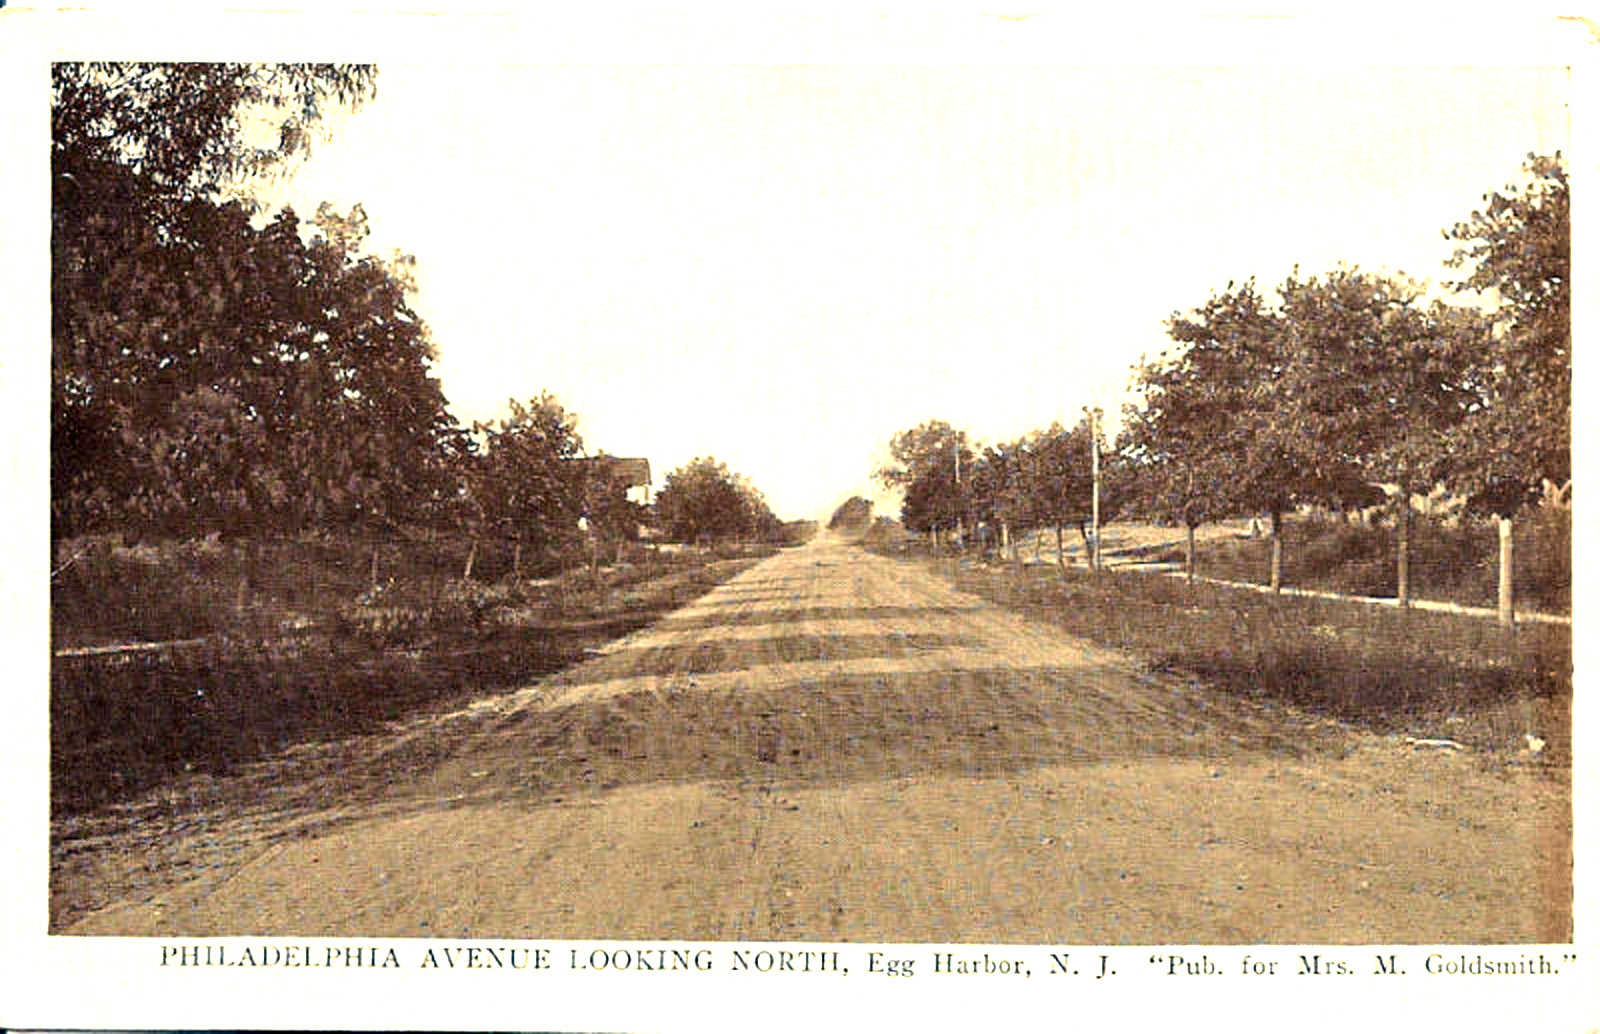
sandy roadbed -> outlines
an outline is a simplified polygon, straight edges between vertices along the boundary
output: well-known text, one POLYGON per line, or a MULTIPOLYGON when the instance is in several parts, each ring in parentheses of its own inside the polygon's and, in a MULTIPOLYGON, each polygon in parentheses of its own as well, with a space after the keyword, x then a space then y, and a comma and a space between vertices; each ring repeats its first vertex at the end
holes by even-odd
POLYGON ((827 541, 773 557, 592 660, 535 686, 411 723, 359 754, 383 789, 290 821, 216 813, 140 855, 148 871, 134 893, 75 922, 69 933, 1125 943, 1560 941, 1571 936, 1571 811, 1567 788, 1535 774, 1484 768, 1473 757, 1420 751, 1295 712, 1227 699, 957 592, 922 570, 827 541))

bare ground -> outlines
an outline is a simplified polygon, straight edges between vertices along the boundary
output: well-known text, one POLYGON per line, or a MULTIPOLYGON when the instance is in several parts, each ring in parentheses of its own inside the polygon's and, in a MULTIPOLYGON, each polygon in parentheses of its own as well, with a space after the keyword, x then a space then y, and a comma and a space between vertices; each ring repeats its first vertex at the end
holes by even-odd
POLYGON ((1461 754, 1419 749, 1295 711, 1223 697, 955 591, 922 569, 826 540, 772 558, 586 663, 536 685, 402 724, 378 736, 299 748, 225 780, 192 779, 135 804, 56 824, 52 929, 73 934, 415 936, 1069 943, 1353 943, 1566 941, 1571 937, 1571 803, 1566 781, 1461 754))

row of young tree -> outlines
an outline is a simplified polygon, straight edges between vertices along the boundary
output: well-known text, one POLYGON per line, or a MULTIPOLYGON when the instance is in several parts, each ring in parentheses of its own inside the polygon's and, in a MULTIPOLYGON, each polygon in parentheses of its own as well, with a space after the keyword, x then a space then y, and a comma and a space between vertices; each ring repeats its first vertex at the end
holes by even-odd
MULTIPOLYGON (((331 110, 358 108, 376 97, 377 69, 363 65, 62 63, 52 69, 52 528, 55 539, 103 531, 162 536, 420 525, 463 529, 541 551, 565 549, 581 536, 628 537, 650 514, 628 500, 618 464, 588 454, 573 416, 549 393, 518 403, 503 420, 462 426, 453 415, 433 370, 436 347, 412 303, 414 259, 369 253, 367 215, 359 205, 345 213, 323 204, 308 222, 288 207, 267 213, 251 193, 308 155, 331 110)), ((770 534, 776 520, 753 487, 712 460, 698 460, 669 477, 658 502, 669 534, 687 539, 770 534)))
POLYGON ((900 519, 907 529, 931 536, 934 541, 980 541, 1006 549, 1018 532, 1054 530, 1059 550, 1065 528, 1076 527, 1087 545, 1094 497, 1091 415, 1070 429, 1057 423, 1007 442, 987 445, 971 440, 966 432, 938 419, 895 434, 888 445, 892 462, 874 473, 884 485, 904 492, 900 519))
POLYGON ((1424 283, 1349 267, 1306 278, 1297 271, 1269 294, 1251 280, 1230 284, 1198 308, 1170 317, 1171 350, 1135 368, 1136 401, 1125 408, 1122 432, 1114 443, 1092 442, 1090 417, 1069 430, 1057 425, 999 445, 980 447, 946 422, 933 421, 895 435, 880 480, 904 491, 905 526, 921 532, 998 529, 1078 527, 1088 544, 1094 446, 1107 454, 1101 489, 1108 512, 1176 523, 1192 531, 1201 524, 1242 515, 1266 514, 1271 521, 1274 587, 1281 583, 1281 516, 1304 505, 1346 511, 1391 500, 1398 532, 1400 596, 1407 595, 1406 542, 1412 495, 1442 489, 1461 497, 1472 512, 1508 516, 1542 495, 1571 492, 1570 218, 1567 175, 1559 155, 1528 157, 1523 181, 1486 196, 1486 205, 1443 233, 1458 244, 1451 266, 1464 274, 1448 285, 1454 301, 1432 296, 1424 283))

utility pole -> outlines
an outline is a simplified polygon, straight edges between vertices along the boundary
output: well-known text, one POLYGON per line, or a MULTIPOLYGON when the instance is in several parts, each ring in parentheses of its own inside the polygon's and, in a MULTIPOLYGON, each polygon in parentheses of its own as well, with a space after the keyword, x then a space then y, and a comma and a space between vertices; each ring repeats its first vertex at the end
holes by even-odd
POLYGON ((962 504, 960 457, 961 449, 959 439, 953 445, 954 458, 955 486, 956 527, 955 528, 957 548, 964 549, 965 545, 963 530, 962 512, 964 508, 962 504))
POLYGON ((1092 571, 1098 572, 1101 566, 1100 533, 1100 488, 1099 407, 1089 408, 1091 444, 1092 482, 1092 503, 1091 520, 1090 565, 1092 571))

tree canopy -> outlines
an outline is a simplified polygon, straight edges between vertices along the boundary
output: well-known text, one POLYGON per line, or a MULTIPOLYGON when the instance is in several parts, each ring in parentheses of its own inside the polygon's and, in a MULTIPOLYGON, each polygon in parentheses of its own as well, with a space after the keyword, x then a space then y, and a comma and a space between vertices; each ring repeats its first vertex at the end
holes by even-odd
POLYGON ((896 433, 889 442, 891 462, 877 469, 875 476, 883 485, 903 490, 902 520, 906 527, 921 532, 951 529, 961 523, 968 509, 973 467, 975 456, 965 432, 942 420, 935 419, 896 433), (969 476, 963 481, 963 466, 969 476))
POLYGON ((873 502, 861 496, 853 496, 837 506, 830 517, 827 526, 830 530, 862 530, 872 522, 873 502))
POLYGON ((732 471, 713 457, 701 457, 690 461, 667 475, 655 499, 656 519, 669 540, 688 543, 750 539, 776 539, 782 528, 760 491, 746 478, 732 471))
POLYGON ((394 521, 451 492, 441 441, 454 423, 431 367, 434 349, 426 327, 410 305, 412 259, 365 254, 366 213, 321 207, 308 226, 289 208, 262 219, 241 193, 242 179, 308 152, 314 129, 332 104, 357 104, 373 95, 377 72, 366 66, 59 64, 54 66, 52 250, 52 500, 56 535, 108 528, 166 534, 345 521, 394 521), (251 126, 274 124, 274 140, 257 144, 251 126))
POLYGON ((1481 508, 1509 512, 1532 495, 1546 480, 1560 487, 1571 479, 1571 233, 1569 184, 1563 157, 1528 155, 1523 180, 1484 196, 1485 206, 1444 232, 1445 238, 1460 243, 1450 263, 1465 274, 1450 286, 1485 294, 1494 310, 1495 336, 1479 356, 1474 371, 1485 401, 1461 426, 1451 443, 1465 462, 1456 479, 1458 486, 1472 492, 1481 508))
POLYGON ((311 152, 317 130, 332 107, 355 108, 376 96, 377 69, 372 65, 112 62, 62 63, 52 67, 52 155, 56 174, 73 178, 115 170, 137 181, 142 202, 140 214, 149 219, 160 203, 213 195, 229 183, 272 170, 311 152))

